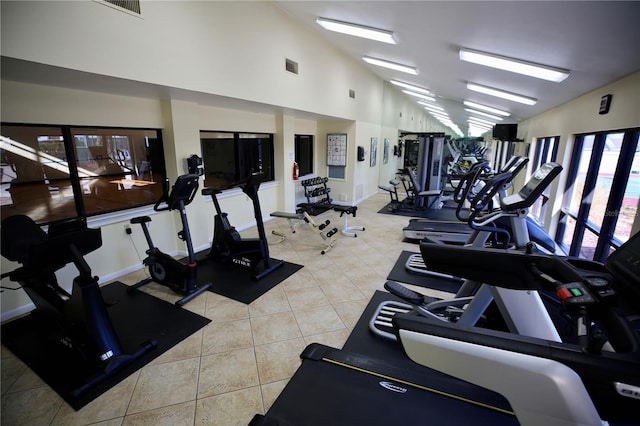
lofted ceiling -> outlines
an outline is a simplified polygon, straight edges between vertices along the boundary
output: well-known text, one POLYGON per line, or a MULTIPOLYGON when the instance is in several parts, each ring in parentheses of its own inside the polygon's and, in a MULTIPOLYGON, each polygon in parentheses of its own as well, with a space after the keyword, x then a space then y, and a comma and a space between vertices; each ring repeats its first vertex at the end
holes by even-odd
POLYGON ((468 100, 510 112, 511 116, 501 122, 515 123, 539 114, 632 73, 640 69, 640 2, 582 1, 274 1, 276 5, 303 25, 316 32, 355 60, 361 62, 384 80, 397 79, 429 89, 459 128, 466 133, 468 114, 461 101, 468 100), (571 75, 560 84, 461 61, 458 52, 461 47, 569 70, 571 75), (318 16, 394 32, 397 44, 387 44, 325 30, 316 23, 318 16), (537 102, 533 107, 470 91, 466 87, 467 81, 535 98, 537 102), (361 60, 364 55, 417 67, 418 75, 411 75, 366 64, 361 60))

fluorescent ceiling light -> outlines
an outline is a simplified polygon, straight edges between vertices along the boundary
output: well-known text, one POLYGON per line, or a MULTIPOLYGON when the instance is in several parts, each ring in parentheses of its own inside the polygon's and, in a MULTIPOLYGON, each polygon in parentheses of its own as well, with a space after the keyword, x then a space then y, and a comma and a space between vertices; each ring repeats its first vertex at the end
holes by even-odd
POLYGON ((429 113, 439 120, 451 120, 448 115, 444 114, 436 113, 438 112, 429 111, 429 113))
POLYGON ((418 104, 423 105, 425 109, 429 110, 438 111, 445 111, 444 108, 441 107, 437 105, 428 104, 428 103, 420 101, 418 101, 418 104))
POLYGON ((468 121, 469 127, 473 127, 485 129, 491 129, 494 127, 489 125, 477 123, 469 121, 469 123, 468 121))
POLYGON ((497 89, 472 83, 467 83, 467 88, 470 90, 513 101, 528 105, 534 105, 537 103, 537 99, 531 98, 521 95, 509 92, 504 91, 497 89))
POLYGON ((391 44, 396 44, 394 37, 393 32, 360 25, 351 23, 338 21, 325 18, 319 18, 315 21, 327 30, 360 37, 391 44))
POLYGON ((430 111, 428 112, 433 116, 437 118, 450 119, 447 113, 446 112, 430 111))
POLYGON ((463 103, 467 106, 473 108, 478 109, 499 115, 509 117, 511 114, 508 112, 498 109, 480 104, 470 101, 465 100, 463 103))
POLYGON ((486 125, 493 127, 496 123, 480 119, 473 117, 469 117, 467 121, 470 123, 475 123, 479 124, 486 125))
POLYGON ((409 90, 403 90, 403 92, 409 95, 422 99, 430 101, 435 102, 435 98, 419 93, 413 92, 409 90))
POLYGON ((569 75, 569 71, 561 69, 527 62, 519 60, 462 48, 459 52, 459 56, 461 60, 508 71, 546 80, 556 82, 563 82, 569 75))
POLYGON ((390 80, 391 83, 397 86, 402 87, 406 89, 408 89, 414 92, 422 93, 428 95, 432 94, 431 93, 430 91, 424 88, 407 83, 396 80, 390 80))
POLYGON ((362 59, 366 62, 375 65, 383 67, 410 74, 417 75, 418 73, 417 68, 393 62, 371 57, 367 56, 363 56, 362 59))
POLYGON ((479 111, 474 110, 469 108, 465 108, 465 112, 466 111, 470 113, 479 115, 485 117, 490 118, 497 121, 502 121, 503 119, 502 117, 494 116, 494 115, 479 111))

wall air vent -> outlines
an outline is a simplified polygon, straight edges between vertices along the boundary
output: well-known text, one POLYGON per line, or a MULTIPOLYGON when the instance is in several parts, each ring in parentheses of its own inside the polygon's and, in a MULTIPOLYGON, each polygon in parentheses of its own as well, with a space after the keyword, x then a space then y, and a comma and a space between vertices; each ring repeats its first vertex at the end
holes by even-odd
POLYGON ((107 5, 134 15, 141 15, 140 0, 93 0, 106 5, 107 5))
POLYGON ((286 58, 285 59, 285 67, 286 71, 290 72, 297 75, 298 73, 298 63, 290 59, 286 58))

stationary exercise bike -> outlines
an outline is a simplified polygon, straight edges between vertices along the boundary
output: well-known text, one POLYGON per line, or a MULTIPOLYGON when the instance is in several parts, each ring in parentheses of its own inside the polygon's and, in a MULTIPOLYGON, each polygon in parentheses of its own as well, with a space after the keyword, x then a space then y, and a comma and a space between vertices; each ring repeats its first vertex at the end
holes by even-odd
POLYGON ((2 220, 1 255, 9 260, 19 262, 22 266, 15 270, 1 275, 20 284, 36 307, 30 314, 43 338, 58 345, 62 350, 77 353, 87 364, 77 366, 77 371, 98 372, 98 374, 88 374, 83 383, 71 383, 73 397, 79 397, 157 346, 155 341, 142 342, 139 350, 130 354, 125 353, 110 319, 98 282, 98 277, 93 276, 84 256, 102 246, 101 230, 88 228, 84 219, 77 219, 50 225, 47 235, 29 216, 17 215, 2 220), (71 294, 59 286, 55 272, 73 262, 80 274, 74 279, 71 294))
POLYGON ((186 296, 176 302, 176 306, 182 306, 209 289, 213 283, 207 283, 203 285, 197 285, 197 265, 188 223, 185 207, 191 203, 198 189, 199 176, 195 174, 186 174, 178 177, 170 192, 166 187, 164 194, 154 207, 154 211, 176 210, 180 212, 183 228, 178 234, 179 238, 186 243, 188 254, 187 262, 185 263, 163 252, 153 244, 147 224, 152 219, 147 216, 134 217, 129 221, 133 224, 140 224, 148 244, 149 248, 146 252, 148 257, 143 260, 144 265, 149 267, 150 277, 142 280, 129 288, 130 292, 153 281, 171 288, 175 292, 186 296))
POLYGON ((222 211, 217 196, 223 190, 215 188, 204 188, 201 194, 211 196, 217 214, 214 219, 214 232, 212 246, 206 258, 226 262, 231 261, 234 265, 250 268, 252 280, 259 280, 284 265, 284 261, 271 259, 269 253, 269 249, 264 226, 258 194, 259 187, 265 173, 253 173, 245 180, 232 187, 241 186, 242 190, 252 201, 259 238, 242 238, 235 228, 229 223, 228 214, 222 211))

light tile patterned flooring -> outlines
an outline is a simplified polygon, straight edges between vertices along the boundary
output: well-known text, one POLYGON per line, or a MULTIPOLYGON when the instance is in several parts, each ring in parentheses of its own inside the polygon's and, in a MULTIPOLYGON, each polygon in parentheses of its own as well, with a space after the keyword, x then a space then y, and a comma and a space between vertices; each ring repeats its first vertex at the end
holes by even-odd
MULTIPOLYGON (((6 348, 1 350, 1 422, 3 426, 34 425, 99 425, 103 426, 130 425, 247 425, 255 414, 266 412, 300 364, 299 355, 308 344, 315 342, 341 348, 374 292, 380 290, 402 250, 418 251, 418 246, 403 242, 403 228, 410 218, 376 213, 390 200, 385 194, 377 194, 359 205, 356 218, 349 217, 349 223, 367 227, 356 239, 337 234, 337 244, 325 255, 321 255, 322 239, 308 226, 299 226, 295 234, 290 234, 286 219, 274 219, 265 224, 270 242, 278 239, 270 233, 275 228, 289 235, 284 242, 270 245, 271 256, 305 266, 252 304, 246 305, 209 292, 188 303, 184 308, 212 319, 211 323, 141 369, 80 410, 75 411, 6 348)), ((170 302, 177 300, 177 296, 164 287, 155 284, 144 287, 145 291, 170 302)), ((147 275, 144 269, 118 279, 130 285, 147 275)), ((327 217, 340 229, 343 221, 338 215, 329 213, 327 217)), ((241 234, 254 237, 257 231, 253 228, 241 234)))

